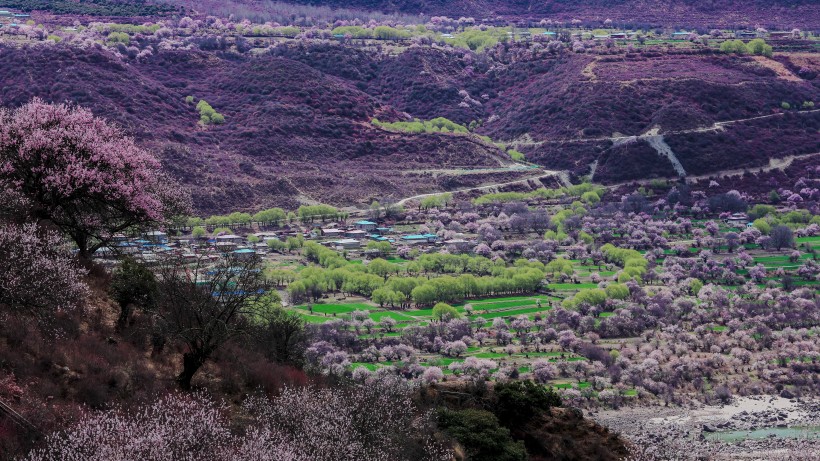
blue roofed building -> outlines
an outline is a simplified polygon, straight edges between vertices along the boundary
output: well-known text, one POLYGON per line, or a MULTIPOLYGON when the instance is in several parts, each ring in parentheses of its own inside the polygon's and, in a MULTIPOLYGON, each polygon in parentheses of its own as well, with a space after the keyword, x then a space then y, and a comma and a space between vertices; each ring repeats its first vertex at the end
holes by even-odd
POLYGON ((371 231, 375 230, 378 226, 377 223, 371 221, 365 220, 361 220, 354 223, 355 228, 359 230, 367 231, 371 231))
POLYGON ((404 242, 408 244, 431 243, 435 243, 438 239, 437 235, 427 233, 429 234, 414 234, 402 236, 401 239, 404 242))
POLYGON ((252 249, 248 248, 240 248, 242 249, 237 249, 231 252, 232 255, 238 259, 248 259, 256 255, 256 251, 252 249))

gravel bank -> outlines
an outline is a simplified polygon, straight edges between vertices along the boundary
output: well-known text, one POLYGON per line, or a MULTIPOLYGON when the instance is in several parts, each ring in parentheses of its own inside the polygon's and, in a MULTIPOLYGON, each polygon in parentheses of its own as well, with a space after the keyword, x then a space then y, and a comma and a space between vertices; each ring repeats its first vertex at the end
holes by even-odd
POLYGON ((768 428, 820 427, 820 399, 790 399, 778 396, 739 397, 729 405, 714 406, 693 404, 689 407, 666 407, 660 406, 628 408, 595 412, 590 415, 596 421, 622 434, 636 446, 636 460, 820 460, 820 439, 815 431, 814 438, 806 438, 808 431, 797 438, 777 436, 729 442, 714 439, 719 433, 734 431, 753 431, 768 428))

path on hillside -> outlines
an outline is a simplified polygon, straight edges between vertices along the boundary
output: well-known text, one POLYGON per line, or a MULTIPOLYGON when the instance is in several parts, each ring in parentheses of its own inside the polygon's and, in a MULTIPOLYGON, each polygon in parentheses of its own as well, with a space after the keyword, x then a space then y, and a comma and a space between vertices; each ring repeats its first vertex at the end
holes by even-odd
MULTIPOLYGON (((554 144, 573 143, 596 142, 610 141, 616 143, 631 142, 659 135, 658 134, 654 129, 639 135, 619 135, 589 138, 547 139, 549 140, 534 141, 527 135, 520 140, 507 142, 507 144, 514 147, 523 146, 532 146, 536 147, 547 143, 554 144)), ((733 124, 770 118, 782 116, 788 113, 801 115, 812 114, 820 111, 820 109, 793 112, 782 112, 778 113, 733 120, 722 121, 716 122, 709 126, 680 130, 663 133, 663 135, 672 135, 709 132, 722 130, 725 127, 733 124)))
POLYGON ((669 145, 665 141, 663 135, 657 134, 659 130, 657 127, 649 131, 648 133, 655 133, 654 135, 648 136, 645 139, 649 145, 661 155, 666 157, 671 163, 679 177, 686 177, 686 172, 681 163, 674 153, 669 145))
MULTIPOLYGON (((807 154, 795 155, 778 158, 770 158, 767 166, 751 166, 740 168, 720 170, 705 174, 685 176, 685 179, 699 181, 711 178, 718 178, 743 174, 750 171, 759 171, 768 172, 774 170, 784 170, 792 165, 794 160, 807 158, 816 156, 820 156, 820 152, 807 154)), ((670 179, 668 178, 653 178, 649 179, 642 179, 625 181, 604 186, 610 188, 617 188, 625 185, 638 184, 650 184, 653 180, 662 179, 670 179)))
POLYGON ((489 174, 496 173, 519 172, 523 172, 542 169, 534 165, 528 165, 515 163, 508 166, 502 167, 470 168, 469 166, 452 168, 430 169, 416 169, 402 170, 401 174, 420 174, 427 173, 452 175, 489 174))

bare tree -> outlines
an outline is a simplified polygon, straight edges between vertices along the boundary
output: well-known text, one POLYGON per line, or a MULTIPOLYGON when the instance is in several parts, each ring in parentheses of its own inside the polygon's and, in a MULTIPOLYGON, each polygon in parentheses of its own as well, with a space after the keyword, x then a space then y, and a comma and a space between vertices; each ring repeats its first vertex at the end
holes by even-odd
POLYGON ((791 229, 787 226, 782 225, 778 225, 771 230, 770 235, 771 239, 771 243, 779 252, 783 247, 789 248, 793 246, 794 242, 793 233, 791 229))
POLYGON ((182 359, 182 370, 176 379, 182 389, 189 390, 193 376, 219 348, 228 342, 249 332, 251 327, 250 316, 258 305, 268 287, 261 270, 261 259, 257 257, 242 259, 228 256, 211 265, 203 258, 190 265, 181 259, 169 260, 159 268, 158 281, 158 299, 154 311, 160 331, 169 339, 183 344, 185 348, 182 359))

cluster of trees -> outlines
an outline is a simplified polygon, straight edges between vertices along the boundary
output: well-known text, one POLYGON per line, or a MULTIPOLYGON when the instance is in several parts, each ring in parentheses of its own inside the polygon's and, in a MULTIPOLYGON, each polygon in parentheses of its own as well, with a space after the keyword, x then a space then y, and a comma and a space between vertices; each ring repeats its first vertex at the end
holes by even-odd
POLYGON ((43 448, 32 451, 24 460, 29 461, 84 460, 97 461, 140 458, 162 460, 287 460, 302 461, 321 459, 354 460, 438 460, 450 456, 446 446, 433 438, 434 420, 410 398, 412 387, 397 378, 389 376, 371 380, 365 385, 332 388, 286 387, 272 399, 261 396, 248 397, 239 408, 232 409, 202 394, 168 395, 134 411, 120 407, 90 415, 68 430, 49 436, 43 448))
POLYGON ((484 194, 472 200, 475 205, 482 205, 495 204, 509 202, 526 202, 532 200, 549 200, 564 197, 579 197, 586 203, 594 204, 599 202, 601 198, 606 193, 606 188, 588 183, 583 183, 569 187, 563 187, 555 189, 540 188, 530 192, 501 192, 484 194))
POLYGON ((224 123, 225 119, 223 115, 215 111, 209 103, 203 99, 202 99, 197 103, 196 108, 199 112, 200 116, 200 123, 203 125, 216 124, 220 124, 224 123))
POLYGON ((331 34, 335 37, 340 36, 345 38, 364 39, 372 38, 386 40, 396 40, 409 39, 413 34, 408 30, 393 27, 386 25, 380 25, 372 28, 366 28, 358 26, 340 26, 332 29, 331 34))
POLYGON ((235 212, 225 215, 213 215, 205 219, 198 217, 189 217, 183 221, 186 227, 205 226, 219 227, 246 226, 255 223, 265 226, 272 225, 276 226, 299 221, 305 223, 317 220, 323 221, 343 219, 347 218, 347 214, 330 205, 318 204, 320 205, 308 205, 300 206, 295 212, 276 207, 262 210, 253 214, 242 212, 235 212))
POLYGON ((728 40, 723 42, 720 47, 721 52, 732 53, 741 55, 750 54, 771 57, 773 53, 772 46, 765 43, 764 39, 757 38, 745 43, 740 40, 728 40))
POLYGON ((311 298, 315 300, 325 293, 339 291, 372 297, 375 302, 393 307, 407 308, 412 303, 416 305, 430 305, 440 301, 452 302, 486 295, 534 292, 539 288, 544 277, 545 265, 537 261, 518 260, 513 267, 508 267, 503 260, 495 262, 480 256, 441 254, 425 254, 403 266, 378 258, 365 265, 352 265, 339 253, 313 242, 306 242, 303 253, 307 259, 319 264, 322 268, 315 267, 302 270, 290 283, 288 288, 292 301, 298 303, 311 298), (439 274, 463 274, 456 277, 439 274), (424 277, 416 276, 424 273, 424 277))
POLYGON ((446 193, 438 194, 422 198, 419 202, 419 210, 426 210, 432 208, 443 208, 453 201, 453 197, 452 193, 446 193))
POLYGON ((314 222, 314 220, 318 219, 323 222, 329 220, 334 220, 343 219, 347 216, 345 212, 341 212, 336 208, 329 205, 320 204, 318 205, 304 205, 299 207, 296 212, 299 219, 303 222, 314 222))
POLYGON ((438 302, 455 302, 467 299, 485 296, 532 293, 539 289, 544 278, 543 263, 523 261, 516 267, 495 266, 490 275, 482 276, 463 274, 456 277, 447 275, 418 277, 397 275, 400 271, 399 266, 377 258, 366 265, 350 265, 333 250, 326 250, 324 258, 319 255, 319 260, 327 264, 329 268, 313 267, 304 269, 288 284, 288 292, 293 303, 317 300, 324 294, 330 292, 352 293, 368 297, 381 305, 399 308, 408 308, 412 305, 419 306, 431 306, 438 302))
POLYGON ((440 117, 427 121, 416 119, 412 121, 383 122, 375 118, 371 121, 374 125, 392 130, 409 132, 414 133, 436 133, 440 132, 447 133, 469 133, 470 130, 466 127, 451 121, 443 117, 440 117))

